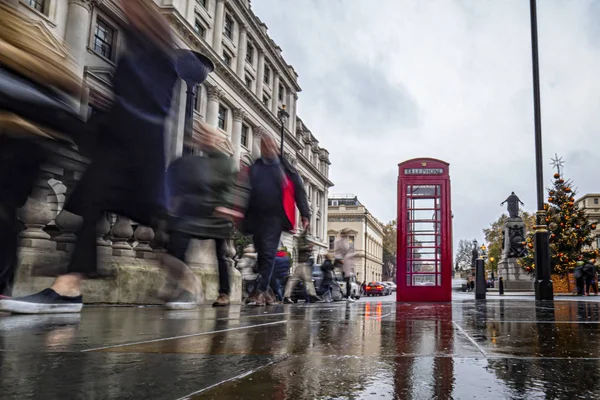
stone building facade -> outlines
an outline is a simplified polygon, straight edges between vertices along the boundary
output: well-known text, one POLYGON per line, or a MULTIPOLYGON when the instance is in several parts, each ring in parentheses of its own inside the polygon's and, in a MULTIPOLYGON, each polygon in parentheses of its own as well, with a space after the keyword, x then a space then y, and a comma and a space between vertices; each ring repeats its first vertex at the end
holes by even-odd
POLYGON ((584 195, 580 198, 576 200, 576 206, 580 209, 584 210, 590 220, 598 224, 595 233, 598 237, 593 245, 594 249, 600 249, 600 193, 591 193, 584 195))
MULTIPOLYGON (((281 123, 277 116, 278 110, 285 105, 290 117, 285 124, 285 155, 298 169, 309 196, 312 216, 310 237, 321 254, 327 250, 326 232, 328 189, 333 185, 329 179, 329 155, 297 114, 298 94, 301 90, 296 72, 282 57, 281 48, 268 36, 267 27, 252 11, 249 0, 154 0, 172 27, 177 47, 196 51, 211 59, 216 68, 204 83, 190 91, 182 80, 177 83, 166 139, 168 160, 195 151, 186 140, 184 131, 187 99, 192 96, 195 116, 222 130, 230 138, 232 155, 241 167, 250 165, 260 154, 260 138, 270 134, 280 143, 281 123)), ((96 108, 95 100, 111 96, 110 82, 119 54, 123 51, 125 18, 117 0, 5 0, 13 4, 41 30, 57 48, 64 45, 72 54, 78 73, 86 84, 86 90, 76 104, 83 117, 92 115, 96 108)), ((28 260, 40 259, 40 253, 53 264, 59 265, 73 246, 78 222, 76 217, 62 210, 64 199, 71 193, 88 162, 73 149, 57 148, 55 156, 46 166, 23 212, 26 230, 22 233, 20 278, 15 289, 15 295, 25 294, 49 284, 44 271, 34 271, 28 260)), ((161 238, 151 228, 140 226, 126 218, 109 215, 98 226, 99 253, 106 259, 100 266, 101 274, 109 279, 96 284, 95 296, 87 297, 87 302, 150 303, 155 301, 133 288, 144 287, 144 292, 160 282, 157 264, 161 250, 161 238), (120 290, 108 290, 116 285, 120 290)), ((190 260, 204 284, 203 297, 216 297, 217 282, 216 265, 212 240, 193 243, 190 260)), ((281 240, 294 254, 294 236, 286 232, 281 240)), ((239 291, 240 277, 237 272, 232 276, 234 293, 239 291)), ((236 251, 230 242, 226 252, 231 262, 236 251)))
POLYGON ((333 252, 335 239, 340 236, 343 230, 348 230, 347 235, 356 254, 355 269, 355 274, 358 282, 364 282, 381 281, 383 274, 383 226, 354 195, 335 195, 328 198, 328 249, 333 252))
MULTIPOLYGON (((185 83, 181 81, 176 88, 167 144, 169 159, 194 151, 184 137, 186 96, 194 96, 194 115, 226 133, 230 139, 235 159, 242 166, 249 165, 260 156, 260 140, 263 135, 272 135, 280 143, 281 124, 277 116, 278 110, 284 106, 290 115, 285 124, 285 155, 298 169, 306 187, 312 212, 310 236, 321 254, 326 251, 327 196, 329 188, 333 185, 329 178, 329 151, 319 146, 319 142, 297 114, 298 95, 301 90, 295 70, 282 56, 282 49, 269 37, 266 25, 252 12, 250 0, 154 0, 172 26, 177 47, 197 51, 211 59, 215 65, 215 69, 204 83, 196 87, 193 94, 189 93, 185 83)), ((68 47, 87 88, 80 102, 80 109, 83 116, 94 114, 94 98, 110 97, 110 79, 116 65, 116 61, 125 44, 123 38, 124 16, 116 0, 10 0, 32 19, 40 21, 40 26, 68 47)), ((281 241, 292 251, 294 245, 293 236, 285 233, 281 241)), ((64 192, 64 186, 57 184, 55 191, 64 192)), ((57 199, 65 198, 62 192, 58 194, 57 199)), ((60 210, 61 204, 56 204, 53 209, 60 210)))

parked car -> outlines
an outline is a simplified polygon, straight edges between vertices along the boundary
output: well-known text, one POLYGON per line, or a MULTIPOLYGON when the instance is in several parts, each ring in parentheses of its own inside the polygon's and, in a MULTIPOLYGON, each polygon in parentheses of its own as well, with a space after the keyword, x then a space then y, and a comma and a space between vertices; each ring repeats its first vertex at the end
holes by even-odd
MULTIPOLYGON (((312 269, 312 274, 313 282, 317 295, 323 298, 327 301, 342 301, 344 298, 342 289, 339 280, 336 278, 331 286, 327 288, 322 287, 323 275, 320 264, 313 264, 312 269)), ((293 291, 290 299, 295 303, 297 303, 299 299, 307 299, 307 294, 303 282, 300 282, 293 291)))
POLYGON ((367 284, 366 289, 366 295, 369 296, 383 296, 387 295, 389 289, 384 285, 382 283, 376 282, 371 282, 367 284))
MULTIPOLYGON (((351 297, 356 300, 360 299, 361 295, 361 289, 360 285, 356 282, 356 277, 352 275, 351 280, 351 297)), ((337 280, 338 278, 340 287, 341 287, 342 293, 344 296, 346 293, 346 284, 345 280, 341 279, 341 275, 336 274, 336 278, 337 280)))
POLYGON ((466 280, 464 279, 452 279, 452 290, 466 292, 466 280))
POLYGON ((397 285, 393 282, 389 281, 388 281, 381 282, 385 285, 388 286, 391 292, 395 292, 397 289, 397 285))

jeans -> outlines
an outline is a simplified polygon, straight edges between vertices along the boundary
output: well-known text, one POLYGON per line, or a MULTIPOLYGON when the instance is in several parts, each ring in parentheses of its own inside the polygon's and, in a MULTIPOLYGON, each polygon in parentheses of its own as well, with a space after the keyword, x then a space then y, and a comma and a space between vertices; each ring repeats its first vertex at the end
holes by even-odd
POLYGON ((259 276, 257 279, 257 290, 261 292, 265 292, 269 286, 273 272, 276 254, 279 244, 282 232, 282 227, 280 217, 263 217, 259 225, 255 229, 253 238, 254 244, 257 254, 257 263, 259 276))
POLYGON ((589 296, 590 292, 590 287, 596 295, 597 293, 598 295, 598 290, 594 279, 592 278, 587 278, 585 279, 586 287, 586 292, 589 296))
POLYGON ((284 297, 285 279, 283 278, 275 278, 274 275, 271 279, 271 283, 270 284, 271 288, 277 297, 278 301, 282 301, 284 297))
MULTIPOLYGON (((219 279, 219 294, 223 294, 230 295, 230 283, 228 267, 225 258, 223 249, 225 243, 225 239, 215 239, 216 254, 218 263, 219 279)), ((175 231, 170 233, 169 242, 167 246, 167 251, 176 258, 185 263, 186 261, 185 256, 190 242, 193 238, 192 236, 184 233, 175 231)))

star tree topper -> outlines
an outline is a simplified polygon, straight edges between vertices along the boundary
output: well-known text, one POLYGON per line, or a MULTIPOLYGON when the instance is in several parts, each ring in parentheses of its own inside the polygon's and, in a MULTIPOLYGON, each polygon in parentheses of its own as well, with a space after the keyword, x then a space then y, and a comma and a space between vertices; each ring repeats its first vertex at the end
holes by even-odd
POLYGON ((563 167, 565 163, 564 160, 555 153, 555 157, 552 159, 551 160, 552 167, 556 169, 559 175, 562 175, 561 170, 563 167))

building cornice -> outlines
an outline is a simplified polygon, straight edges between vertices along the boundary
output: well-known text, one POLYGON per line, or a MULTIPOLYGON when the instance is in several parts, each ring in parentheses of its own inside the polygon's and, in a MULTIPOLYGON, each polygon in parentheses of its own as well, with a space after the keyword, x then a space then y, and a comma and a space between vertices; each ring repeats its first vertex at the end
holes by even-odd
POLYGON ((236 10, 241 13, 246 24, 252 26, 252 34, 261 38, 261 43, 256 43, 260 48, 267 49, 272 59, 276 60, 278 65, 278 72, 281 74, 285 74, 287 78, 292 84, 294 86, 295 92, 301 92, 302 90, 297 81, 298 77, 295 73, 293 75, 289 70, 294 68, 285 62, 282 55, 275 49, 275 44, 268 34, 263 31, 260 25, 266 26, 254 13, 249 7, 245 7, 240 0, 232 0, 231 3, 235 5, 236 10))

